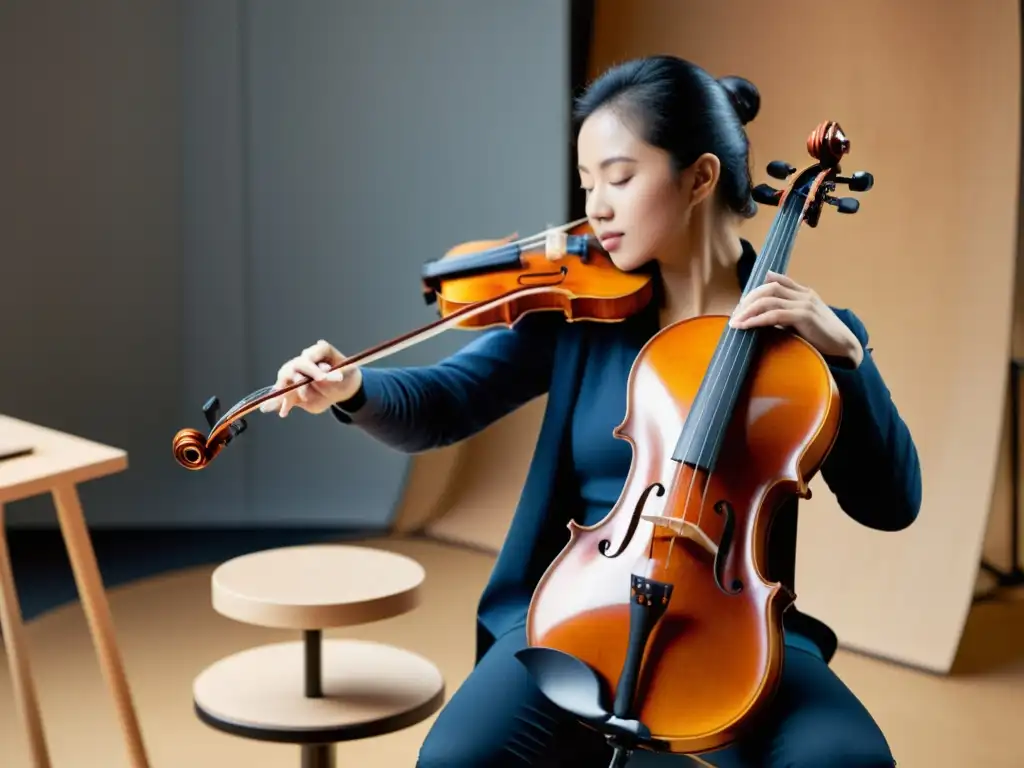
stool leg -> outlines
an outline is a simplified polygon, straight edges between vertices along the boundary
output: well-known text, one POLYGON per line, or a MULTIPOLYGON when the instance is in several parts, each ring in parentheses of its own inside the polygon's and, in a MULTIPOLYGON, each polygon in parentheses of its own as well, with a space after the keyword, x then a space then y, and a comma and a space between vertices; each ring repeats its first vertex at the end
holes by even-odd
POLYGON ((311 698, 322 698, 322 668, 321 664, 322 636, 322 630, 306 630, 303 632, 304 638, 305 696, 311 698))
POLYGON ((316 745, 302 745, 302 757, 301 768, 335 768, 335 754, 333 745, 329 744, 320 744, 316 745))
MULTIPOLYGON (((305 696, 312 698, 322 697, 322 631, 318 629, 304 630, 304 660, 305 696)), ((332 744, 302 745, 302 755, 301 768, 335 768, 335 752, 332 744)))

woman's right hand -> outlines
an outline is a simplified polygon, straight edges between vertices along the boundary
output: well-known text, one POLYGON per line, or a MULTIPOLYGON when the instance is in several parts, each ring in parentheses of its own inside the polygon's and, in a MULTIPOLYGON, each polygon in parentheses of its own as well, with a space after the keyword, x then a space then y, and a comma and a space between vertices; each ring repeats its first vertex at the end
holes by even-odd
POLYGON ((285 363, 280 369, 273 388, 277 390, 307 379, 311 381, 281 396, 266 401, 260 405, 261 412, 267 413, 276 411, 283 419, 294 406, 313 414, 319 414, 329 409, 333 404, 347 400, 358 392, 362 382, 361 372, 357 366, 343 373, 329 370, 343 363, 346 358, 327 341, 321 340, 314 345, 304 350, 302 354, 285 363))

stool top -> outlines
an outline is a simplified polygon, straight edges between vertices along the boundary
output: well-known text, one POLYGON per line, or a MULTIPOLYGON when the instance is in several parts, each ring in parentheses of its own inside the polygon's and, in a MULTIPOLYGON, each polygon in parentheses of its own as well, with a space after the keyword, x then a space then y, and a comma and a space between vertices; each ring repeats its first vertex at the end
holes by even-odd
POLYGON ((403 649, 377 643, 344 639, 324 639, 321 652, 323 697, 307 698, 304 694, 304 647, 302 642, 273 644, 245 650, 214 663, 196 678, 193 685, 194 708, 198 717, 209 726, 241 737, 295 744, 331 743, 391 733, 413 725, 434 714, 445 701, 445 684, 439 669, 424 657, 403 649))
POLYGON ((365 623, 385 619, 408 612, 418 605, 425 572, 421 565, 409 557, 383 550, 351 545, 319 544, 277 548, 248 554, 229 560, 217 568, 212 575, 212 600, 214 609, 227 617, 250 624, 275 628, 316 629, 365 623))

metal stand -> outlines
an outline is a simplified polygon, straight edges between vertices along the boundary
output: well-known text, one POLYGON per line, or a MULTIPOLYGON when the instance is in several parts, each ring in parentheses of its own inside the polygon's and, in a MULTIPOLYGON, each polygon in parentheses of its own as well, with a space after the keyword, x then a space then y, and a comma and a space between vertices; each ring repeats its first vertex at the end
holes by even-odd
POLYGON ((333 745, 326 744, 322 745, 302 745, 302 759, 301 764, 302 768, 335 768, 335 755, 333 745))
POLYGON ((1019 547, 1020 530, 1020 505, 1019 501, 1020 483, 1019 409, 1020 377, 1021 370, 1024 366, 1024 360, 1013 359, 1010 364, 1011 444, 1011 482, 1012 494, 1010 532, 1010 550, 1011 554, 1010 569, 1006 571, 1000 569, 983 559, 980 566, 997 579, 997 589, 1018 587, 1024 585, 1024 571, 1021 567, 1019 547))
POLYGON ((612 759, 609 765, 609 768, 626 768, 628 762, 633 751, 625 747, 615 747, 612 759))
MULTIPOLYGON (((322 631, 318 629, 303 631, 304 645, 305 696, 309 698, 319 698, 323 696, 322 689, 322 674, 321 653, 322 631)), ((335 752, 333 744, 303 744, 301 748, 301 768, 335 768, 335 752)))

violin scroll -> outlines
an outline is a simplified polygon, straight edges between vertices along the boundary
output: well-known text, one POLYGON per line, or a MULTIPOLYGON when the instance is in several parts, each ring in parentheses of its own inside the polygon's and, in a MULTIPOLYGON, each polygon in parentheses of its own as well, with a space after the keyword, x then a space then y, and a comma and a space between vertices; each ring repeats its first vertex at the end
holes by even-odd
MULTIPOLYGON (((850 141, 838 123, 833 121, 827 121, 818 125, 808 138, 807 147, 809 154, 818 162, 800 173, 785 191, 763 183, 753 187, 752 196, 756 203, 778 207, 792 192, 796 192, 804 202, 802 214, 805 222, 813 228, 818 224, 822 204, 832 205, 839 213, 852 214, 859 210, 859 201, 852 197, 836 197, 831 194, 839 184, 845 184, 852 192, 865 192, 871 189, 874 183, 873 175, 866 171, 857 171, 849 176, 840 176, 840 161, 850 150, 850 141)), ((784 161, 776 160, 768 163, 767 172, 771 177, 785 181, 796 172, 796 167, 784 161)))
POLYGON ((841 160, 850 150, 850 142, 839 124, 833 121, 827 121, 820 124, 812 131, 807 140, 807 149, 809 154, 823 166, 837 169, 841 160))
POLYGON ((192 428, 183 428, 176 433, 172 442, 172 449, 174 457, 180 465, 189 470, 196 470, 203 469, 215 455, 216 451, 211 451, 209 456, 206 449, 206 437, 199 431, 192 428))
MULTIPOLYGON (((209 437, 194 428, 183 428, 176 433, 172 441, 172 452, 179 464, 188 470, 199 470, 205 468, 232 439, 247 428, 247 422, 240 416, 227 421, 232 414, 242 414, 247 403, 251 406, 254 397, 251 395, 235 406, 221 424, 219 397, 211 397, 203 406, 202 411, 211 431, 209 437)), ((254 395, 265 397, 270 388, 257 391, 254 395)))

